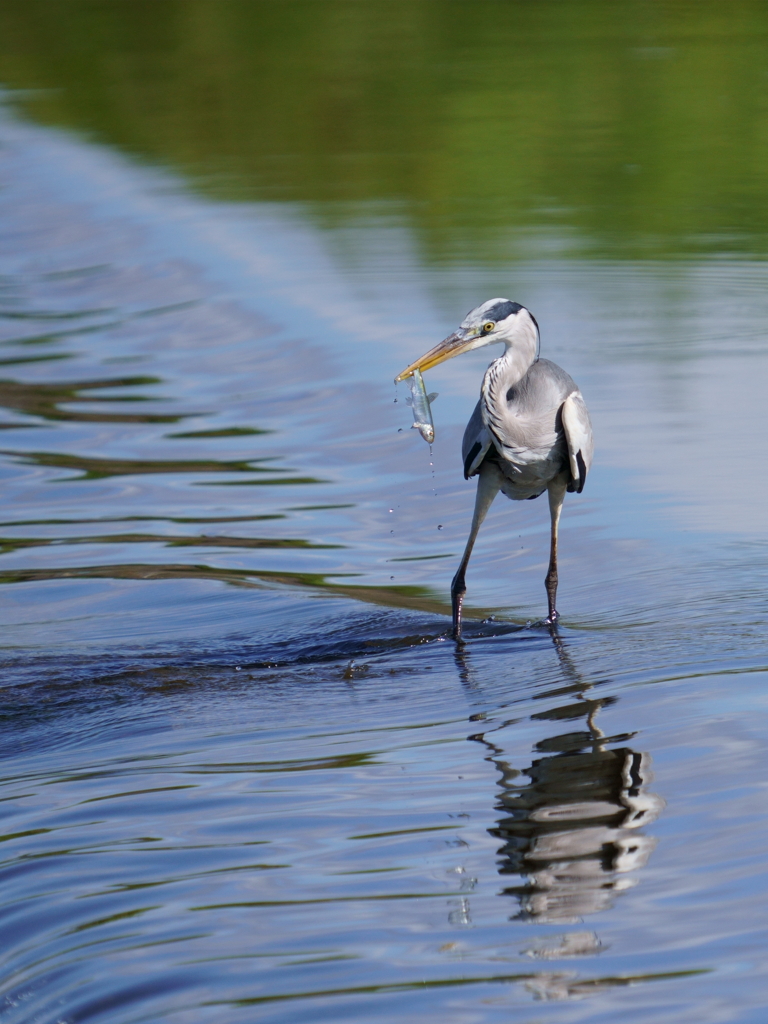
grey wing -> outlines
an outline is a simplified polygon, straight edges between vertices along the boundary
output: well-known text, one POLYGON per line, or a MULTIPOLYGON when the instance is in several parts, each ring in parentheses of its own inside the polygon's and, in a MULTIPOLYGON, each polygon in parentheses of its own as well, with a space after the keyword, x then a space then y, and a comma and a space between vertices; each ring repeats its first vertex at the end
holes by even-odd
POLYGON ((568 455, 572 477, 567 489, 581 494, 593 457, 593 438, 591 421, 587 407, 580 392, 576 390, 569 394, 562 406, 562 422, 568 450, 568 455))
POLYGON ((479 471, 480 466, 492 443, 491 435, 488 429, 484 424, 482 419, 481 402, 478 402, 466 427, 462 444, 462 455, 465 479, 468 479, 479 471))

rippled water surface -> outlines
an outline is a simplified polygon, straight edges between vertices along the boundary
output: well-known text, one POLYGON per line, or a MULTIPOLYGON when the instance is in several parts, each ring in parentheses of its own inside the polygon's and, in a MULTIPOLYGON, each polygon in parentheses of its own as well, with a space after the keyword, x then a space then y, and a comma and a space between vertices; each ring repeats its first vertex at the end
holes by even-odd
POLYGON ((9 1022, 441 1022, 763 1022, 768 998, 766 848, 768 704, 765 391, 768 384, 768 223, 764 155, 768 18, 761 4, 658 4, 586 2, 516 5, 458 2, 181 3, 0 0, 0 474, 1 1017, 9 1022), (452 329, 471 305, 506 294, 535 311, 545 354, 569 369, 591 407, 598 453, 584 495, 567 497, 562 528, 558 634, 542 627, 549 522, 543 502, 496 502, 469 564, 467 645, 448 640, 448 589, 471 517, 474 483, 462 480, 459 445, 489 352, 472 353, 429 372, 437 434, 432 453, 416 433, 395 374, 452 329))

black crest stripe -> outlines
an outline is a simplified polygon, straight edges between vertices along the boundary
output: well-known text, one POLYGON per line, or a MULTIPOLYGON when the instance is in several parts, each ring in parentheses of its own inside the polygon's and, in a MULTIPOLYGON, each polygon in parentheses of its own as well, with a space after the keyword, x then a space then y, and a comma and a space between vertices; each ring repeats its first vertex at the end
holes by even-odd
POLYGON ((497 322, 502 321, 511 315, 517 313, 523 308, 521 304, 509 300, 505 300, 497 303, 486 312, 487 319, 497 322))

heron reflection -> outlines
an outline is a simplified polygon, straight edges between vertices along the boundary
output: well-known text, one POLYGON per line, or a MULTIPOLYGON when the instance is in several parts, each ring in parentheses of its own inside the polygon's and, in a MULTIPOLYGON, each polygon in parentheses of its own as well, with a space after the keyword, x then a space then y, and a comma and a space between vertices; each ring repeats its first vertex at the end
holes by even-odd
POLYGON ((493 742, 491 730, 469 737, 484 744, 501 776, 497 809, 502 815, 490 833, 501 840, 499 874, 519 880, 503 889, 503 893, 519 900, 519 911, 512 918, 543 923, 571 923, 609 908, 618 894, 637 883, 632 875, 647 862, 656 842, 640 830, 655 820, 665 803, 647 788, 652 780, 649 755, 627 745, 633 734, 606 736, 595 722, 600 708, 616 701, 614 697, 591 697, 592 685, 581 680, 559 636, 553 630, 553 641, 568 684, 539 697, 565 696, 566 703, 531 716, 532 720, 569 723, 583 721, 586 728, 559 733, 542 740, 534 746, 537 755, 526 768, 517 769, 504 758, 504 750, 493 742))

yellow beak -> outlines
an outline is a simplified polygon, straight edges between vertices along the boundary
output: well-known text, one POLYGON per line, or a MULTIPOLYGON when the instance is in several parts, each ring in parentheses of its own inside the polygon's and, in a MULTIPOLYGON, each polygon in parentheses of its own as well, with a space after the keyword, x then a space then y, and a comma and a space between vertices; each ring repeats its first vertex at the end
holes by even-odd
POLYGON ((415 369, 423 372, 449 359, 454 357, 471 348, 477 337, 477 331, 470 334, 466 331, 459 329, 450 335, 401 372, 395 379, 395 383, 402 381, 413 375, 415 369))

